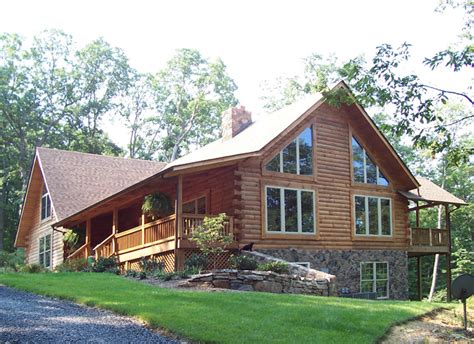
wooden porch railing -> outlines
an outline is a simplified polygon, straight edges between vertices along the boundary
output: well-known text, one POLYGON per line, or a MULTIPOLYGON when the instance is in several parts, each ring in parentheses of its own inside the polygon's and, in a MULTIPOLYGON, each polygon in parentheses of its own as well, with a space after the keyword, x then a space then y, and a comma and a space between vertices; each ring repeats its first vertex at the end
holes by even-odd
POLYGON ((67 257, 67 259, 68 259, 87 258, 87 244, 85 244, 83 245, 67 257))
POLYGON ((418 228, 411 228, 411 246, 448 246, 448 231, 444 229, 419 228, 418 228))
POLYGON ((112 234, 95 247, 93 250, 95 253, 95 258, 97 259, 100 257, 104 257, 108 258, 114 254, 114 245, 113 241, 115 240, 114 235, 112 234))
MULTIPOLYGON (((99 257, 109 257, 117 253, 121 253, 127 251, 132 251, 139 248, 152 245, 164 241, 172 240, 175 238, 176 222, 176 215, 174 214, 165 218, 138 226, 120 233, 112 234, 94 248, 96 260, 99 257)), ((182 228, 182 232, 179 236, 180 239, 189 239, 192 235, 193 229, 202 225, 203 221, 206 216, 217 216, 208 214, 183 214, 182 219, 183 223, 182 228)), ((228 221, 225 222, 223 234, 228 235, 233 235, 233 217, 228 217, 228 221)), ((82 253, 78 250, 68 257, 75 255, 80 256, 82 253)), ((86 246, 80 248, 85 250, 86 246)))
MULTIPOLYGON (((205 217, 213 217, 217 215, 205 214, 183 214, 183 233, 179 236, 183 239, 191 238, 193 229, 202 225, 205 217)), ((233 226, 233 217, 228 215, 227 220, 224 224, 223 235, 234 235, 233 226)))

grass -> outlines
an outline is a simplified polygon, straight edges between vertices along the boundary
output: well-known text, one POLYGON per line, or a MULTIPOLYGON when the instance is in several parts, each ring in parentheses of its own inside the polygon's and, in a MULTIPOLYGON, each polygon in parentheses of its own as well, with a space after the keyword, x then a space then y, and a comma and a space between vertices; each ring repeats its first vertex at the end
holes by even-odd
POLYGON ((384 334, 391 325, 404 321, 445 305, 418 302, 372 301, 322 297, 260 293, 235 293, 184 291, 158 288, 110 274, 84 273, 59 273, 19 274, 0 274, 0 283, 16 288, 40 294, 67 299, 78 303, 94 306, 137 317, 154 327, 166 329, 180 336, 196 341, 218 343, 310 343, 367 343, 374 342, 384 334))

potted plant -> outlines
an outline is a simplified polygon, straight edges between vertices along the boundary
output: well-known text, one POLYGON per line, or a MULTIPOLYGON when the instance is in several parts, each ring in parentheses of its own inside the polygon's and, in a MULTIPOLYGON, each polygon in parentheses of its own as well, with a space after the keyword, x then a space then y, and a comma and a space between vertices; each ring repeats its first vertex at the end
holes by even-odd
POLYGON ((173 208, 171 200, 169 196, 161 192, 157 192, 152 194, 145 196, 142 206, 143 213, 149 216, 154 220, 155 218, 164 217, 169 215, 173 212, 173 208))

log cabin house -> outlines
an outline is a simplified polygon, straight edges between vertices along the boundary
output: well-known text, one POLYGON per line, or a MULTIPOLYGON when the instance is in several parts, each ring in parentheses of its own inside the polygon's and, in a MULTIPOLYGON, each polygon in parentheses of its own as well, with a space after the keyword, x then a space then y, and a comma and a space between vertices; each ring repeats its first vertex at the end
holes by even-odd
MULTIPOLYGON (((163 262, 167 270, 183 269, 185 260, 197 249, 190 239, 194 228, 202 223, 205 216, 226 213, 228 219, 224 231, 235 238, 229 250, 254 242, 254 250, 336 275, 338 288, 347 288, 354 292, 376 292, 379 298, 408 299, 408 258, 439 253, 448 256, 448 283, 450 279, 450 240, 449 213, 465 203, 426 179, 414 177, 401 159, 361 106, 356 103, 333 108, 321 95, 313 95, 274 113, 262 115, 256 122, 245 108, 232 108, 222 114, 222 138, 168 164, 164 163, 111 157, 41 148, 37 149, 21 214, 15 245, 25 247, 28 263, 37 263, 51 269, 66 259, 91 256, 115 256, 125 268, 135 267, 141 257, 153 256, 163 262), (169 215, 153 219, 142 213, 141 207, 145 196, 157 192, 167 194, 174 204, 174 211, 169 215), (420 210, 443 204, 446 212, 446 228, 420 228, 420 210), (68 257, 64 257, 62 236, 65 228, 73 229, 83 235, 81 246, 68 257), (410 225, 409 214, 415 212, 416 222, 410 225)), ((225 266, 227 254, 217 257, 218 266, 225 266)), ((335 88, 348 88, 341 81, 335 88)))

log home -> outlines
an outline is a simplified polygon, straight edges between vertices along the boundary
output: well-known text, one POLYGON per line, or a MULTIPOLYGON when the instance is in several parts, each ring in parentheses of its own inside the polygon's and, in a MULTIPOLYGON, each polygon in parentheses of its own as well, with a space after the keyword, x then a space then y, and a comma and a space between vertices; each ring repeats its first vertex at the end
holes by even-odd
MULTIPOLYGON (((222 138, 168 164, 38 148, 35 157, 16 239, 16 246, 26 248, 28 262, 53 268, 65 258, 96 256, 115 256, 125 268, 135 267, 140 257, 153 256, 162 261, 167 270, 182 269, 186 260, 197 249, 190 239, 194 228, 202 223, 204 217, 226 212, 228 220, 223 231, 233 236, 235 242, 227 247, 231 250, 253 242, 257 251, 337 275, 337 288, 347 288, 353 292, 376 292, 379 298, 408 299, 408 258, 439 253, 447 255, 449 272, 450 244, 449 213, 465 203, 424 178, 415 178, 361 106, 356 104, 333 107, 320 95, 314 95, 276 112, 262 115, 255 122, 244 107, 228 109, 222 116, 222 138), (141 208, 145 196, 158 192, 167 195, 174 205, 172 213, 154 219, 143 214, 141 208), (442 204, 446 210, 446 228, 437 229, 420 228, 419 218, 420 210, 442 204), (68 257, 63 257, 62 234, 67 227, 83 234, 81 246, 68 257), (410 225, 409 211, 416 212, 416 224, 410 225)), ((225 266, 229 253, 215 258, 221 267, 225 266)), ((341 81, 335 88, 348 88, 341 81)))

